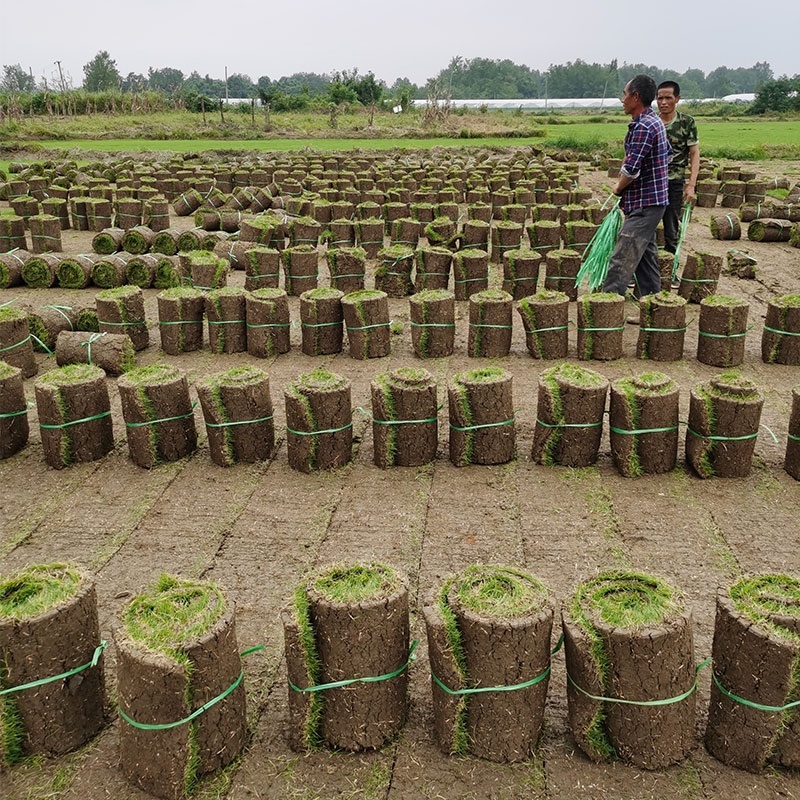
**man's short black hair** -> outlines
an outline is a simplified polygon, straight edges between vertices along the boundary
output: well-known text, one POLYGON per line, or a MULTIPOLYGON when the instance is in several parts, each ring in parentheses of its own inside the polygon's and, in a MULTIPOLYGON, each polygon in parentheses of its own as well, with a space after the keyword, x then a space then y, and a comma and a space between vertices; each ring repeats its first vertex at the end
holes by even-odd
POLYGON ((676 81, 672 80, 665 80, 658 85, 657 90, 666 89, 672 89, 673 93, 675 97, 680 97, 680 86, 676 81))
POLYGON ((629 83, 629 94, 637 93, 642 103, 645 107, 650 107, 656 96, 657 91, 655 82, 651 76, 640 74, 633 77, 629 83))

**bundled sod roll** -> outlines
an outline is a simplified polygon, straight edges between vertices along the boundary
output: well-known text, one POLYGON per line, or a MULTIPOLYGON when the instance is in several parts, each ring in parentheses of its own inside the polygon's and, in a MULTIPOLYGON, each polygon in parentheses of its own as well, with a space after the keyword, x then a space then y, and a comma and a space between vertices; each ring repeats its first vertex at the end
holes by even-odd
POLYGON ((149 333, 145 316, 143 291, 137 286, 126 285, 119 287, 101 291, 95 297, 100 332, 128 335, 136 351, 146 349, 149 344, 149 333))
POLYGON ((207 291, 219 289, 227 285, 229 266, 226 260, 209 251, 203 249, 188 251, 179 256, 182 269, 189 277, 190 283, 197 288, 207 291))
POLYGON ((212 461, 221 466, 230 466, 239 462, 251 463, 269 459, 274 449, 274 429, 273 410, 268 374, 259 368, 244 366, 206 376, 196 382, 196 387, 204 415, 212 461))
POLYGON ((22 373, 20 369, 0 360, 0 460, 10 457, 22 449, 28 441, 29 428, 27 402, 24 391, 22 373))
POLYGON ((790 242, 793 224, 789 220, 779 219, 765 219, 753 220, 749 225, 748 230, 748 239, 752 241, 761 242, 790 242))
POLYGON ((749 308, 749 303, 745 300, 724 295, 715 295, 702 299, 700 306, 697 359, 702 363, 718 367, 730 367, 742 364, 744 359, 745 341, 749 308))
POLYGON ((376 563, 331 565, 313 574, 296 589, 291 603, 282 613, 286 656, 289 700, 289 742, 296 751, 324 746, 350 751, 379 748, 398 734, 406 719, 409 653, 408 592, 404 578, 389 566, 376 563))
POLYGON ((80 254, 75 256, 62 256, 56 268, 56 276, 59 286, 70 289, 83 289, 90 285, 92 270, 97 256, 86 254, 80 254))
POLYGON ((100 368, 90 364, 72 364, 51 370, 40 376, 35 383, 35 393, 44 459, 49 466, 58 469, 74 464, 97 460, 113 449, 114 441, 108 390, 105 381, 106 373, 100 368))
POLYGON ((318 280, 318 252, 316 247, 312 245, 298 245, 284 249, 283 257, 285 276, 285 287, 288 295, 298 296, 307 291, 317 288, 318 280))
POLYGON ((288 460, 292 468, 305 473, 339 467, 349 463, 352 457, 352 431, 351 384, 349 380, 322 367, 310 373, 304 374, 284 386, 288 460))
POLYGON ((701 208, 711 208, 715 207, 717 198, 721 185, 721 181, 711 180, 703 180, 696 183, 697 206, 701 208))
POLYGON ((178 250, 180 253, 198 250, 202 249, 202 229, 198 228, 194 228, 183 232, 178 236, 177 243, 178 250))
POLYGON ((513 298, 510 294, 501 290, 488 289, 472 295, 469 300, 469 313, 468 354, 473 357, 497 358, 506 356, 510 351, 512 328, 513 298))
POLYGON ((202 206, 203 202, 203 198, 199 191, 195 189, 188 189, 175 198, 172 204, 172 208, 175 215, 183 217, 189 216, 202 206))
POLYGON ((31 235, 31 249, 32 253, 62 252, 61 223, 58 217, 47 214, 39 214, 30 217, 28 221, 31 235))
POLYGON ((126 199, 118 199, 116 205, 116 213, 115 222, 117 227, 123 231, 133 228, 142 224, 143 202, 135 198, 128 198, 126 199))
POLYGON ((0 766, 13 764, 26 755, 56 757, 76 749, 91 739, 104 725, 104 643, 100 639, 96 594, 93 580, 75 568, 64 564, 32 565, 14 574, 0 577, 0 661, 3 665, 0 691, 0 766), (25 687, 41 680, 41 685, 25 687))
POLYGON ((725 764, 756 773, 763 771, 770 764, 792 768, 800 767, 800 751, 797 724, 797 676, 800 669, 800 581, 795 577, 777 573, 742 577, 726 591, 718 593, 712 655, 714 670, 705 743, 710 753, 725 764))
POLYGON ((531 356, 537 359, 562 359, 567 357, 568 347, 568 323, 569 297, 563 292, 544 289, 544 290, 523 298, 517 305, 517 310, 521 317, 526 336, 526 346, 531 356))
POLYGON ((277 354, 289 352, 290 346, 290 315, 287 295, 284 290, 277 288, 256 289, 246 296, 247 351, 250 355, 261 358, 271 357, 277 354))
POLYGON ((488 253, 489 246, 491 207, 487 205, 489 219, 485 220, 481 219, 471 218, 464 223, 460 238, 460 250, 476 249, 484 251, 488 253))
POLYGON ((637 358, 664 362, 680 360, 683 356, 684 343, 686 327, 686 299, 667 290, 644 297, 639 300, 640 320, 639 336, 637 343, 637 358))
POLYGON ((38 370, 34 354, 27 313, 23 310, 3 303, 0 307, 0 360, 12 366, 20 368, 23 378, 29 378, 36 374, 38 370))
POLYGON ((417 292, 429 289, 436 290, 444 290, 448 289, 453 253, 446 247, 431 247, 418 247, 415 256, 416 265, 415 286, 417 292))
POLYGON ((786 452, 785 450, 784 470, 796 480, 800 481, 800 387, 795 387, 792 391, 792 406, 788 426, 786 452))
POLYGON ((21 268, 20 273, 22 279, 27 286, 31 288, 49 288, 55 286, 57 280, 56 275, 56 271, 61 260, 59 256, 54 254, 42 254, 32 256, 25 261, 21 268))
POLYGON ((498 220, 493 225, 491 232, 491 261, 494 263, 502 263, 503 256, 507 251, 519 249, 524 229, 522 224, 508 220, 498 220))
POLYGON ((489 277, 489 257, 487 252, 479 249, 469 249, 456 252, 453 257, 454 293, 456 300, 468 300, 473 294, 488 289, 489 277))
POLYGON ((77 329, 77 312, 72 306, 52 304, 35 308, 26 307, 25 311, 28 315, 28 326, 34 342, 34 350, 53 352, 59 332, 66 330, 71 331, 77 329))
POLYGON ((678 436, 679 388, 672 379, 660 372, 646 372, 636 376, 621 378, 611 384, 611 393, 609 427, 612 458, 618 471, 625 477, 638 477, 644 474, 659 474, 671 471, 675 466, 677 459, 678 436))
POLYGON ((119 255, 97 256, 91 268, 91 282, 99 288, 104 289, 113 288, 126 284, 128 259, 133 258, 130 254, 121 254, 119 255))
POLYGON ((741 224, 736 214, 732 213, 721 215, 714 215, 710 218, 709 225, 710 231, 713 238, 719 240, 737 240, 741 238, 741 224))
POLYGON ((503 290, 510 293, 515 301, 536 293, 540 266, 543 260, 541 255, 533 250, 521 248, 516 250, 510 250, 503 254, 503 290))
POLYGON ((136 255, 140 255, 149 251, 155 237, 155 232, 150 228, 146 226, 135 226, 125 232, 122 241, 122 247, 125 251, 136 255))
POLYGON ((21 216, 6 214, 0 215, 0 252, 8 252, 17 249, 25 250, 27 246, 26 237, 26 230, 25 219, 21 216))
POLYGON ((800 365, 800 294, 789 294, 772 299, 768 304, 761 342, 762 360, 766 363, 772 363, 790 365, 800 365))
POLYGON ((144 200, 142 211, 142 223, 155 232, 160 232, 169 228, 169 204, 166 198, 157 195, 144 200))
POLYGON ((513 458, 515 451, 515 423, 512 393, 512 375, 499 367, 486 367, 455 375, 448 388, 449 423, 450 427, 449 452, 451 462, 456 466, 475 464, 489 465, 506 463, 513 458))
POLYGON ((599 292, 583 295, 579 300, 577 307, 577 357, 582 360, 616 360, 623 356, 623 338, 625 323, 625 298, 620 294, 599 292))
POLYGON ((409 298, 410 310, 410 323, 414 353, 421 358, 439 358, 452 355, 454 349, 455 331, 455 297, 452 292, 445 290, 426 289, 409 298))
POLYGON ((424 233, 429 245, 455 249, 458 239, 456 222, 446 216, 438 216, 430 222, 424 227, 424 233))
POLYGON ((378 253, 379 264, 375 270, 375 289, 383 291, 390 297, 405 297, 413 293, 413 285, 412 276, 414 257, 414 251, 411 247, 399 244, 394 244, 389 247, 381 249, 378 253))
POLYGON ((685 263, 678 290, 678 294, 692 303, 700 303, 702 299, 711 295, 716 292, 723 261, 722 257, 714 254, 703 252, 696 252, 688 255, 685 263))
POLYGON ((133 256, 129 255, 123 258, 125 265, 125 274, 123 283, 137 286, 143 289, 152 287, 154 283, 158 266, 161 259, 156 255, 150 254, 145 254, 140 256, 133 256))
POLYGON ((471 755, 499 762, 525 761, 533 757, 541 734, 550 669, 550 643, 554 611, 553 600, 547 588, 534 576, 509 567, 489 565, 473 565, 448 580, 430 598, 424 610, 428 641, 434 711, 434 728, 440 748, 447 754, 471 755))
POLYGON ((120 375, 135 366, 135 350, 129 336, 125 334, 115 334, 80 331, 63 331, 58 334, 55 345, 56 363, 60 366, 72 364, 93 364, 109 374, 120 375))
POLYGON ((341 301, 348 338, 350 357, 358 359, 378 358, 390 355, 390 337, 391 339, 388 300, 387 293, 377 290, 363 289, 343 296, 341 301))
POLYGON ((171 256, 178 254, 178 242, 181 232, 174 228, 166 228, 156 233, 151 244, 151 252, 171 256))
POLYGON ((251 242, 229 241, 223 241, 217 243, 214 247, 213 252, 216 256, 223 258, 228 262, 231 269, 245 269, 248 261, 247 255, 250 250, 256 247, 264 247, 261 245, 257 245, 251 242))
POLYGON ((303 292, 300 298, 300 318, 302 334, 302 352, 307 355, 314 356, 334 354, 342 351, 343 341, 343 311, 342 304, 343 292, 329 287, 320 287, 303 292))
POLYGON ((319 241, 321 229, 321 224, 311 217, 295 217, 289 224, 289 239, 292 246, 303 244, 312 244, 315 248, 319 241))
POLYGON ((410 247, 413 251, 418 246, 422 228, 421 224, 418 220, 411 218, 400 218, 392 221, 390 228, 390 235, 391 245, 396 246, 403 246, 410 247))
POLYGON ((365 283, 366 261, 367 255, 365 250, 360 247, 345 247, 343 248, 332 248, 327 251, 326 255, 332 286, 346 294, 352 292, 363 290, 365 283))
POLYGON ((745 197, 746 186, 744 182, 739 180, 726 180, 721 187, 721 199, 720 204, 722 208, 738 208, 743 204, 745 197))
POLYGON ((242 287, 224 287, 207 292, 205 306, 208 329, 209 347, 211 352, 219 354, 245 352, 247 347, 246 300, 248 294, 242 287))
POLYGON ((581 268, 581 256, 577 251, 570 249, 548 251, 545 258, 546 269, 544 288, 554 291, 560 291, 566 293, 571 301, 577 300, 578 292, 577 285, 579 272, 581 268))
POLYGON ((229 764, 241 751, 247 738, 246 701, 235 629, 234 606, 214 583, 193 581, 162 575, 152 588, 134 598, 121 612, 120 625, 115 631, 120 719, 120 766, 126 779, 146 792, 167 800, 177 800, 191 794, 199 777, 229 764), (195 708, 204 710, 189 721, 195 708))
POLYGON ((732 371, 692 387, 685 446, 687 462, 701 478, 716 477, 745 477, 749 475, 765 397, 759 387, 749 380, 732 371))
POLYGON ((176 287, 162 291, 157 296, 161 349, 170 356, 201 349, 203 344, 203 319, 205 308, 205 294, 195 287, 176 287))
POLYGON ((384 247, 384 220, 377 218, 368 218, 366 219, 360 219, 355 222, 356 235, 358 246, 364 250, 368 258, 372 259, 377 258, 379 251, 384 247))
POLYGON ((14 250, 16 251, 5 253, 0 252, 0 289, 10 288, 18 286, 23 283, 22 270, 26 262, 30 259, 31 255, 27 250, 14 250))
POLYGON ((663 768, 683 760, 694 745, 696 689, 692 618, 681 593, 657 577, 626 571, 607 571, 580 583, 562 610, 567 676, 568 718, 573 737, 582 751, 593 761, 604 761, 616 757, 637 767, 651 770, 663 768))
POLYGON ((132 369, 118 379, 118 384, 127 434, 129 455, 135 464, 148 469, 160 463, 176 461, 192 453, 196 448, 197 440, 192 403, 190 399, 186 373, 181 369, 164 364, 155 364, 132 369))
POLYGON ((125 231, 121 228, 107 228, 93 236, 92 242, 92 249, 94 253, 101 255, 110 255, 119 251, 122 247, 122 241, 125 231))
MULTIPOLYGON (((153 278, 153 288, 160 289, 172 288, 180 285, 187 277, 182 269, 178 256, 162 256, 157 261, 153 278)), ((140 280, 132 281, 137 285, 141 285, 140 280)))
POLYGON ((403 367, 377 376, 371 383, 371 396, 373 423, 374 464, 382 468, 393 466, 418 466, 431 462, 435 458, 438 442, 438 418, 436 381, 426 369, 403 367))
POLYGON ((568 363, 562 363, 542 372, 539 377, 537 417, 531 456, 536 463, 574 467, 588 466, 596 462, 602 433, 603 419, 609 382, 605 377, 594 371, 568 363))

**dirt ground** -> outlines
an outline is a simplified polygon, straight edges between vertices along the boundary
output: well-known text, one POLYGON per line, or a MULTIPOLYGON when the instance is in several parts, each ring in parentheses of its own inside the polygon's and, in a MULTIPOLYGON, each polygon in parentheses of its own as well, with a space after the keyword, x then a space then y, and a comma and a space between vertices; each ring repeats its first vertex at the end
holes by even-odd
MULTIPOLYGON (((537 574, 563 600, 578 581, 605 567, 629 567, 657 573, 685 591, 694 614, 697 662, 711 654, 716 589, 743 573, 800 572, 800 485, 782 470, 792 388, 800 383, 799 369, 761 363, 760 338, 767 301, 777 294, 800 291, 800 251, 787 245, 743 242, 733 245, 759 259, 757 280, 722 277, 719 290, 751 301, 744 373, 763 388, 766 398, 762 420, 778 439, 764 431, 758 438, 752 472, 748 478, 699 480, 680 463, 670 475, 623 479, 612 466, 606 430, 597 466, 579 470, 540 466, 530 462, 539 373, 552 364, 530 359, 516 311, 511 355, 495 361, 513 374, 518 458, 505 466, 455 468, 448 459, 446 406, 440 414, 440 443, 436 461, 423 467, 381 470, 372 464, 372 429, 365 414, 355 413, 353 463, 335 471, 306 475, 288 468, 284 428, 282 385, 321 364, 352 379, 352 405, 369 408, 369 382, 377 373, 405 365, 425 366, 437 377, 441 403, 449 376, 485 363, 466 356, 467 303, 458 304, 455 356, 424 363, 413 357, 407 300, 390 300, 391 317, 404 328, 393 337, 390 357, 372 361, 355 361, 346 354, 314 358, 300 354, 300 327, 292 328, 292 351, 269 360, 201 352, 166 358, 159 348, 155 290, 145 291, 152 345, 137 357, 141 365, 167 360, 196 377, 238 365, 257 364, 270 372, 278 445, 269 463, 220 468, 210 461, 200 407, 195 412, 201 445, 192 457, 147 471, 129 461, 117 387, 108 379, 117 442, 113 452, 100 461, 57 471, 44 465, 35 408, 30 408, 31 439, 24 451, 0 463, 0 574, 37 562, 72 561, 96 572, 103 636, 109 640, 122 604, 163 572, 218 581, 236 601, 240 649, 262 643, 266 649, 244 661, 252 738, 239 762, 201 787, 200 797, 251 798, 475 799, 658 798, 800 798, 800 773, 771 769, 759 777, 727 767, 712 758, 702 745, 711 680, 707 669, 699 677, 697 745, 685 763, 653 774, 619 764, 593 765, 574 745, 567 728, 563 650, 554 657, 543 740, 536 760, 511 767, 441 754, 434 740, 422 600, 449 573, 476 562, 513 564, 537 574), (379 752, 295 754, 286 743, 287 689, 279 611, 307 570, 336 560, 379 559, 406 572, 410 587, 413 637, 421 640, 411 672, 409 719, 400 737, 379 752)), ((149 796, 127 784, 118 768, 118 719, 114 707, 114 655, 111 647, 107 662, 112 704, 106 729, 82 750, 54 761, 31 760, 0 776, 0 797, 5 799, 144 800, 149 796)), ((722 371, 696 361, 697 322, 687 330, 684 360, 654 366, 634 358, 638 327, 626 325, 624 359, 588 365, 613 380, 657 366, 681 385, 681 419, 687 419, 689 387, 722 371)), ((708 230, 709 210, 696 210, 684 247, 725 255, 732 243, 713 241, 708 230)), ((69 303, 75 292, 18 288, 0 292, 0 302, 69 303)), ((760 164, 763 173, 800 179, 800 164, 760 164)), ((67 252, 88 252, 91 234, 64 232, 67 252)), ((610 179, 590 169, 580 183, 598 189, 610 179)), ((54 365, 52 358, 39 354, 40 373, 54 365)), ((298 298, 290 298, 291 318, 298 319, 298 298)), ((243 272, 234 272, 229 283, 243 285, 243 272)), ((570 330, 570 351, 575 361, 575 329, 570 330)), ((33 380, 28 380, 25 393, 33 402, 33 380)), ((498 267, 493 265, 493 285, 499 285, 498 267)))

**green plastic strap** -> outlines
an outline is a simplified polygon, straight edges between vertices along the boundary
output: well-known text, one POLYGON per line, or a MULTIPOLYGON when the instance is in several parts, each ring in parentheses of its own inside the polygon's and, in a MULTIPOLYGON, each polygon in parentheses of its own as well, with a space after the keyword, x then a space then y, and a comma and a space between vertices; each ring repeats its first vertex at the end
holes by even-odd
POLYGON ((301 326, 304 327, 315 328, 342 325, 342 320, 337 321, 319 323, 315 323, 301 322, 301 326))
POLYGON ((800 436, 789 433, 787 433, 787 436, 790 440, 795 441, 800 441, 800 436))
POLYGON ((239 421, 231 421, 220 423, 216 423, 206 422, 205 425, 210 428, 218 428, 250 424, 258 423, 274 419, 274 415, 270 415, 265 417, 255 419, 239 421))
POLYGON ((421 323, 411 322, 408 324, 412 327, 441 327, 454 328, 456 323, 421 323))
POLYGON ((71 331, 74 331, 73 323, 69 316, 64 312, 72 309, 73 307, 61 305, 51 304, 49 305, 45 305, 44 308, 49 308, 55 310, 61 314, 65 318, 69 325, 71 331))
POLYGON ((538 281, 538 275, 534 276, 524 277, 514 277, 510 279, 512 283, 527 281, 538 281))
POLYGON ((259 323, 258 324, 252 323, 246 323, 246 328, 253 328, 280 327, 290 327, 291 323, 259 323))
POLYGON ((101 640, 99 645, 95 649, 91 660, 86 663, 66 672, 20 685, 0 690, 0 696, 14 693, 66 679, 82 672, 97 665, 100 657, 107 646, 106 640, 101 640))
MULTIPOLYGON (((190 722, 231 694, 242 682, 244 675, 243 669, 234 682, 225 690, 220 694, 213 698, 184 718, 175 722, 150 724, 137 722, 130 717, 120 708, 119 713, 120 717, 133 727, 142 730, 166 730, 181 726, 190 722)), ((264 649, 264 645, 258 645, 242 652, 240 655, 243 658, 253 653, 264 649)))
POLYGON ((488 274, 482 276, 470 278, 462 279, 454 279, 454 284, 461 284, 470 282, 481 281, 488 281, 488 274))
POLYGON ((185 414, 162 419, 150 420, 139 422, 125 422, 126 427, 135 428, 144 427, 171 421, 186 419, 193 416, 194 410, 197 404, 196 400, 192 405, 192 410, 185 414))
POLYGON ((526 335, 529 335, 542 332, 564 330, 568 330, 568 325, 562 325, 560 326, 556 326, 541 328, 536 328, 525 331, 526 335))
POLYGON ((602 420, 597 422, 581 423, 547 423, 537 418, 536 423, 537 425, 541 425, 548 428, 570 428, 593 427, 601 426, 603 424, 602 420))
POLYGON ((302 688, 297 687, 290 681, 288 681, 290 687, 295 691, 301 693, 309 693, 344 687, 358 683, 371 683, 380 682, 392 679, 403 673, 415 659, 414 652, 419 640, 413 640, 410 646, 407 661, 397 669, 389 673, 377 676, 371 676, 348 679, 302 688))
POLYGON ((106 335, 106 331, 101 333, 93 333, 87 340, 80 343, 80 346, 87 346, 87 360, 88 364, 92 364, 91 351, 91 344, 106 335))
POLYGON ((91 416, 58 424, 48 424, 40 423, 40 429, 60 429, 83 423, 97 420, 111 415, 111 411, 109 410, 96 415, 91 416))
POLYGON ((349 273, 347 274, 342 274, 332 275, 331 277, 335 280, 346 278, 364 278, 366 273, 349 273))
POLYGON ((645 332, 663 332, 667 333, 680 332, 685 332, 689 326, 688 325, 678 328, 665 328, 643 327, 640 326, 640 331, 645 332))
POLYGON ((12 345, 7 346, 0 349, 0 353, 8 351, 16 348, 23 345, 33 337, 29 335, 22 340, 12 345))
POLYGON ((438 417, 431 418, 396 420, 381 420, 373 418, 372 423, 382 425, 397 425, 408 424, 429 423, 438 422, 438 417))
POLYGON ((118 322, 102 321, 101 320, 99 324, 106 326, 123 327, 128 327, 146 325, 146 320, 131 320, 133 321, 122 322, 118 322))
POLYGON ((727 334, 719 334, 706 332, 702 331, 698 331, 698 335, 702 337, 723 339, 728 338, 740 338, 746 336, 747 331, 739 333, 727 334))
POLYGON ((0 419, 11 418, 24 415, 28 413, 27 407, 20 411, 12 412, 8 412, 0 413, 0 419))
POLYGON ((269 273, 265 274, 246 274, 247 278, 255 279, 279 277, 279 273, 269 273))
POLYGON ((510 419, 498 422, 475 425, 463 427, 459 427, 450 423, 450 428, 456 431, 463 432, 472 430, 503 426, 515 423, 515 417, 510 419))
POLYGON ((722 694, 736 702, 747 707, 762 711, 774 713, 780 713, 795 708, 800 707, 800 700, 794 701, 782 706, 770 706, 750 701, 735 694, 726 689, 721 683, 716 673, 712 670, 712 677, 715 684, 722 694))
POLYGON ((232 320, 208 320, 208 325, 215 325, 238 324, 242 324, 247 322, 243 319, 236 319, 232 320))
POLYGON ((302 436, 314 436, 323 434, 336 433, 352 427, 353 423, 351 422, 339 428, 311 431, 299 431, 287 428, 286 429, 287 432, 302 436))
POLYGON ((680 694, 666 699, 645 701, 637 701, 593 695, 586 691, 577 684, 567 671, 567 677, 570 683, 579 691, 587 697, 596 701, 638 706, 663 706, 672 704, 683 701, 692 695, 697 689, 699 678, 697 677, 700 671, 711 663, 711 659, 709 658, 698 664, 695 670, 695 679, 691 687, 686 691, 680 694))
POLYGON ((614 331, 625 330, 624 326, 610 327, 582 327, 578 326, 577 329, 579 331, 587 331, 591 332, 600 331, 614 331))
POLYGON ((189 320, 166 321, 159 321, 159 326, 184 325, 189 324, 202 325, 202 319, 187 319, 189 320))
POLYGON ((622 429, 611 426, 609 428, 610 431, 617 434, 628 435, 633 435, 674 431, 678 429, 678 425, 673 426, 647 429, 630 430, 622 429))
POLYGON ((713 441, 736 441, 747 440, 755 438, 759 435, 757 431, 751 434, 736 436, 705 435, 694 431, 694 430, 687 426, 687 432, 693 436, 700 438, 704 438, 713 441))
POLYGON ((347 326, 348 333, 350 331, 368 330, 366 329, 381 327, 388 327, 391 323, 388 321, 363 326, 353 327, 347 326))
POLYGON ((684 281, 688 283, 715 283, 719 280, 716 278, 688 278, 682 275, 681 281, 684 281))
POLYGON ((764 325, 764 330, 774 333, 782 335, 795 336, 800 336, 800 332, 794 331, 787 331, 775 329, 771 327, 764 325))
POLYGON ((487 324, 481 323, 477 323, 469 322, 469 327, 483 328, 506 329, 511 329, 514 327, 511 325, 487 324))

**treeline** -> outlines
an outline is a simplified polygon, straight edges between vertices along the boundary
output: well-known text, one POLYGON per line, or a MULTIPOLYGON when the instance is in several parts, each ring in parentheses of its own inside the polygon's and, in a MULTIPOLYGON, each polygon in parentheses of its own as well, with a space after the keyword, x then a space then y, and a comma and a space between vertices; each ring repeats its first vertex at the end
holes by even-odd
POLYGON ((0 102, 8 109, 30 114, 161 110, 167 108, 209 109, 222 98, 258 98, 275 112, 326 108, 331 105, 358 104, 374 108, 408 107, 412 99, 438 98, 513 99, 554 98, 617 97, 628 80, 640 71, 652 75, 656 81, 677 80, 684 100, 756 92, 759 96, 758 111, 797 111, 800 76, 775 78, 768 62, 759 62, 748 68, 720 66, 708 73, 692 68, 682 73, 645 64, 589 63, 580 60, 552 66, 541 72, 507 59, 463 58, 458 56, 422 86, 398 77, 390 86, 370 72, 363 76, 355 69, 323 74, 304 72, 273 79, 264 75, 253 81, 247 74, 233 73, 225 80, 193 72, 188 75, 173 67, 149 68, 147 74, 131 73, 122 77, 108 51, 101 51, 83 67, 84 78, 81 90, 75 90, 61 77, 57 86, 39 83, 19 65, 4 65, 0 88, 0 102))

